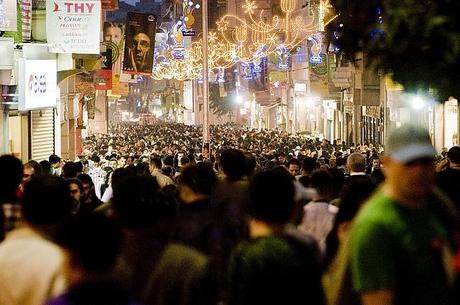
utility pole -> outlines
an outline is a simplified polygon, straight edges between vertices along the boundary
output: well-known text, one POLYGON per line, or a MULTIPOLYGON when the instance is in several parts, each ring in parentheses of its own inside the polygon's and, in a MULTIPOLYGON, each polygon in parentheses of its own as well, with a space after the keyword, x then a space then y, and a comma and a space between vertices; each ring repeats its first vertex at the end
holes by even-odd
POLYGON ((209 152, 210 133, 209 126, 209 98, 208 67, 208 44, 207 46, 208 38, 208 5, 207 0, 202 0, 202 15, 203 53, 203 150, 207 147, 209 152))

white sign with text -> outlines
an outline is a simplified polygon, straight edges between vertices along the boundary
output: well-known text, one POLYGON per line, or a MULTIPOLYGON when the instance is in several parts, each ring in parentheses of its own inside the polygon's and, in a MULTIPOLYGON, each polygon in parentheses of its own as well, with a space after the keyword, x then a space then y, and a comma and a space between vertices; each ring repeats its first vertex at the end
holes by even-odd
POLYGON ((20 76, 21 80, 19 83, 19 111, 25 111, 52 107, 56 107, 57 85, 57 65, 56 60, 30 60, 20 59, 20 76))
POLYGON ((100 42, 101 4, 100 0, 51 0, 47 1, 46 20, 47 39, 50 46, 50 51, 57 53, 100 54, 100 42))

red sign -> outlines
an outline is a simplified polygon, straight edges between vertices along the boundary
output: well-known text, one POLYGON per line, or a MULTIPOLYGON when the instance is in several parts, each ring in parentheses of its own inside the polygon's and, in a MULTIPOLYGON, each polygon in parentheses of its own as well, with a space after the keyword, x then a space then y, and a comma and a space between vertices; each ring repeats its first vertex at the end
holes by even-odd
POLYGON ((118 1, 119 0, 101 0, 101 5, 103 10, 117 10, 119 8, 118 1))
POLYGON ((99 69, 95 71, 94 79, 95 89, 98 90, 111 90, 112 88, 112 70, 99 69))

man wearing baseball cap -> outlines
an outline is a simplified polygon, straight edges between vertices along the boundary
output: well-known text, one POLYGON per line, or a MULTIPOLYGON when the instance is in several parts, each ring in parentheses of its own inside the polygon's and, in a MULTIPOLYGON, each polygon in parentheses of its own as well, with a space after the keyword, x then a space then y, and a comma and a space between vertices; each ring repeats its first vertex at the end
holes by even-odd
POLYGON ((451 225, 451 211, 447 212, 449 207, 440 199, 435 188, 435 171, 434 164, 435 150, 432 145, 428 131, 416 125, 404 125, 390 133, 386 143, 386 155, 383 161, 386 180, 382 186, 363 207, 354 222, 350 237, 350 267, 353 287, 360 297, 363 305, 377 304, 382 305, 400 304, 409 305, 437 304, 438 305, 453 304, 455 274, 452 256, 453 252, 451 225))

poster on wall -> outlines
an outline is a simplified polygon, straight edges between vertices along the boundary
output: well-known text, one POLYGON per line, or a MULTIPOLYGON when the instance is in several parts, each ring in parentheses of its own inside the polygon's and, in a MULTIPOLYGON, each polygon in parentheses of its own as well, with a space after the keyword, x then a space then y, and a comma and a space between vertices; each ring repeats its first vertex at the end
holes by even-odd
POLYGON ((58 53, 99 54, 100 50, 99 46, 100 32, 101 8, 101 2, 98 0, 55 0, 51 1, 47 1, 46 20, 47 40, 50 45, 50 51, 58 53))
POLYGON ((56 90, 57 67, 56 60, 30 60, 20 59, 19 63, 20 71, 19 71, 21 80, 19 83, 19 105, 18 109, 21 111, 54 107, 56 106, 56 99, 57 95, 56 90))
POLYGON ((138 74, 149 75, 152 71, 154 50, 156 26, 156 15, 130 12, 127 14, 126 29, 126 35, 123 62, 123 72, 130 74, 138 74))
POLYGON ((17 29, 17 4, 16 0, 0 0, 0 31, 16 31, 17 29))

